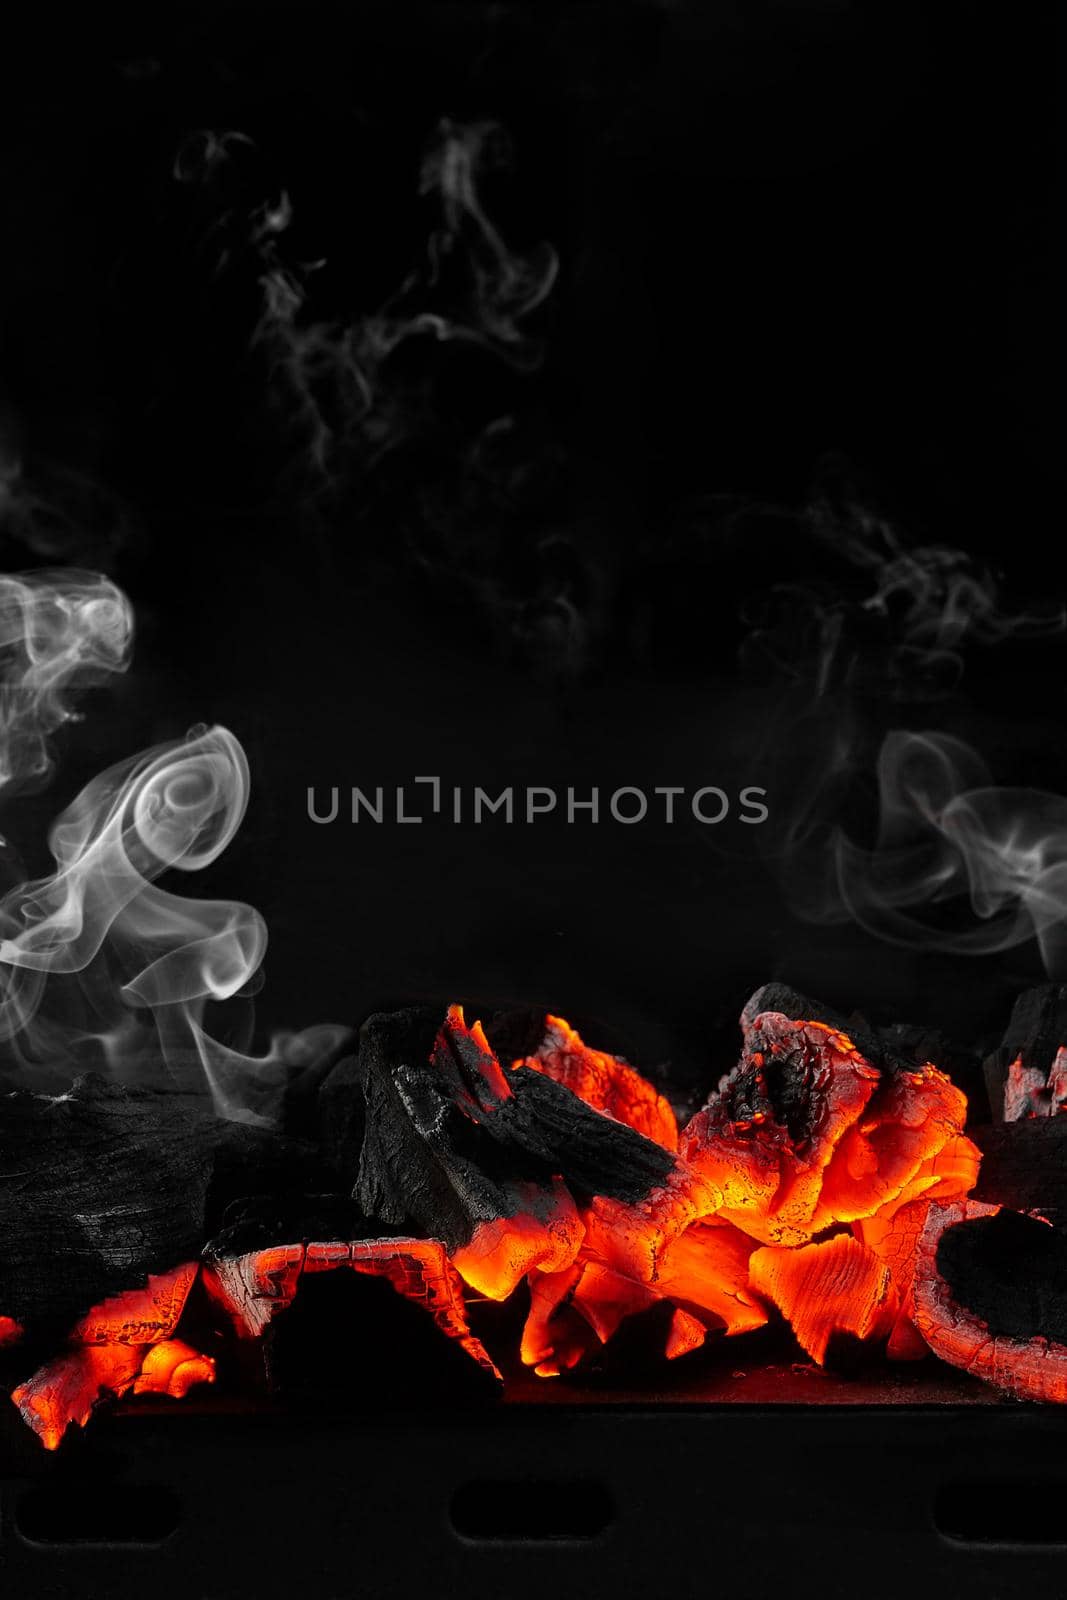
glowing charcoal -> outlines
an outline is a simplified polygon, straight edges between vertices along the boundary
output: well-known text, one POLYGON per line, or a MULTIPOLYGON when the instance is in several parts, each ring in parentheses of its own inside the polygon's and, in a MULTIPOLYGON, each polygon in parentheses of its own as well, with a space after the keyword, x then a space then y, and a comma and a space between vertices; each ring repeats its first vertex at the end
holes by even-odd
POLYGON ((888 1336, 896 1317, 897 1303, 889 1269, 870 1249, 843 1233, 823 1242, 790 1249, 763 1247, 753 1254, 750 1265, 752 1287, 775 1305, 790 1323, 799 1343, 817 1363, 823 1364, 831 1339, 838 1334, 849 1334, 863 1341, 888 1336))
POLYGON ((393 1289, 428 1313, 442 1334, 456 1341, 473 1360, 499 1378, 498 1370, 469 1328, 459 1279, 439 1241, 393 1238, 351 1241, 330 1241, 278 1246, 228 1257, 213 1256, 205 1268, 205 1284, 212 1299, 225 1310, 240 1338, 260 1338, 278 1313, 287 1310, 298 1296, 302 1275, 347 1268, 363 1275, 384 1278, 393 1289))
POLYGON ((970 1199, 931 1204, 915 1255, 914 1300, 916 1326, 931 1349, 944 1360, 1020 1398, 1067 1403, 1067 1237, 1041 1219, 970 1199))
POLYGON ((134 1394, 154 1393, 180 1399, 196 1384, 215 1382, 215 1362, 183 1341, 165 1340, 152 1346, 145 1352, 140 1371, 133 1384, 134 1394))
POLYGON ((14 1390, 11 1397, 26 1422, 37 1434, 46 1449, 55 1450, 70 1424, 84 1426, 96 1405, 106 1396, 119 1397, 131 1388, 139 1371, 147 1347, 124 1345, 87 1345, 59 1356, 14 1390))
POLYGON ((82 1344, 151 1344, 168 1337, 176 1327, 199 1269, 196 1263, 189 1262, 164 1273, 149 1275, 144 1287, 125 1291, 102 1302, 83 1317, 72 1330, 70 1342, 82 1344))
POLYGON ((845 1035, 820 1022, 796 1021, 777 1013, 763 1013, 746 1030, 741 1061, 680 1135, 679 1153, 701 1176, 719 1186, 723 1195, 721 1214, 765 1243, 802 1244, 827 1223, 820 1203, 824 1181, 838 1144, 867 1107, 879 1079, 878 1071, 864 1059, 845 1035))
POLYGON ((881 1071, 862 1055, 847 1035, 827 1024, 764 1011, 747 1023, 741 1061, 683 1132, 679 1151, 698 1173, 721 1186, 725 1198, 720 1214, 767 1244, 802 1245, 835 1224, 853 1222, 909 1200, 941 1183, 950 1166, 961 1175, 977 1171, 977 1150, 962 1135, 967 1100, 934 1065, 881 1071))
POLYGON ((453 1006, 424 1057, 417 1022, 378 1018, 364 1028, 360 1061, 366 1104, 366 1127, 355 1194, 365 1213, 391 1225, 442 1239, 457 1269, 472 1288, 492 1299, 505 1299, 529 1271, 561 1272, 574 1260, 585 1233, 578 1197, 589 1195, 639 1210, 668 1181, 674 1166, 671 1154, 626 1125, 593 1109, 575 1094, 540 1071, 520 1066, 504 1074, 478 1024, 468 1028, 461 1008, 453 1006))
POLYGON ((70 1350, 43 1367, 13 1392, 12 1398, 28 1425, 35 1431, 47 1450, 56 1450, 70 1424, 85 1425, 95 1408, 105 1400, 117 1399, 130 1392, 152 1392, 181 1398, 193 1384, 214 1381, 214 1362, 182 1341, 163 1341, 155 1345, 89 1344, 70 1350))
POLYGON ((545 1038, 535 1053, 515 1063, 544 1073, 569 1089, 587 1104, 628 1125, 668 1150, 677 1150, 678 1130, 674 1113, 668 1101, 632 1067, 622 1059, 588 1047, 564 1019, 549 1015, 545 1019, 545 1038))
POLYGON ((573 1307, 572 1294, 584 1270, 583 1265, 576 1265, 554 1274, 534 1270, 529 1277, 530 1307, 522 1334, 520 1349, 521 1361, 542 1377, 554 1377, 577 1364, 594 1350, 598 1342, 589 1324, 573 1307))
POLYGON ((455 1249, 451 1258, 462 1279, 474 1290, 492 1300, 506 1300, 525 1276, 535 1268, 546 1273, 560 1272, 574 1261, 585 1233, 572 1196, 560 1180, 553 1180, 547 1189, 527 1184, 514 1184, 513 1193, 521 1207, 507 1216, 476 1224, 468 1243, 455 1249))
POLYGON ((755 1243, 730 1224, 697 1223, 661 1252, 655 1282, 642 1281, 610 1266, 586 1243, 572 1269, 556 1274, 530 1274, 531 1305, 522 1341, 521 1358, 541 1375, 556 1375, 596 1352, 598 1346, 609 1341, 627 1318, 666 1300, 676 1308, 664 1353, 672 1358, 699 1347, 709 1330, 733 1334, 749 1331, 766 1323, 766 1310, 748 1286, 748 1265, 755 1243))

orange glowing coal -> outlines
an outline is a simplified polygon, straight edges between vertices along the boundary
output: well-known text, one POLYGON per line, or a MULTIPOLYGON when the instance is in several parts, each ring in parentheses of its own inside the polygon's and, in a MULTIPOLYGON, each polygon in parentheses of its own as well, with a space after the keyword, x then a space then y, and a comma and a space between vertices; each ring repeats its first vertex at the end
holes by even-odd
MULTIPOLYGON (((888 1342, 893 1356, 910 1357, 922 1346, 913 1323, 912 1274, 915 1247, 931 1203, 968 1193, 977 1178, 979 1151, 963 1132, 967 1099, 935 1065, 883 1073, 844 1034, 826 1024, 767 1011, 748 1020, 741 1062, 680 1133, 666 1100, 627 1063, 587 1047, 568 1023, 550 1015, 540 1051, 512 1066, 547 1072, 596 1109, 623 1121, 677 1154, 667 1177, 637 1203, 540 1192, 538 1210, 497 1221, 486 1237, 453 1253, 454 1265, 471 1288, 504 1299, 524 1271, 531 1303, 521 1347, 522 1360, 545 1378, 575 1366, 609 1340, 626 1318, 664 1299, 675 1308, 665 1353, 670 1359, 700 1346, 709 1332, 738 1335, 764 1324, 773 1310, 788 1319, 805 1351, 821 1363, 834 1334, 888 1342)), ((447 1028, 468 1035, 479 1054, 491 1053, 482 1030, 466 1030, 461 1013, 452 1011, 447 1028)))
POLYGON ((625 1061, 586 1046, 576 1031, 564 1019, 551 1015, 546 1016, 544 1040, 535 1054, 514 1063, 514 1067, 527 1066, 544 1073, 563 1084, 590 1106, 625 1123, 655 1142, 672 1151, 678 1148, 678 1130, 674 1112, 666 1098, 625 1061))
MULTIPOLYGON (((469 1323, 463 1294, 503 1301, 524 1286, 529 1302, 518 1355, 539 1377, 555 1377, 593 1358, 629 1317, 666 1302, 665 1358, 681 1358, 713 1335, 742 1336, 778 1316, 789 1322, 801 1347, 820 1364, 838 1336, 886 1345, 891 1357, 910 1359, 932 1348, 970 1365, 984 1357, 968 1323, 946 1336, 928 1260, 920 1292, 916 1270, 930 1254, 931 1219, 966 1212, 980 1154, 964 1132, 966 1098, 935 1065, 877 1066, 846 1033, 827 1024, 768 1010, 745 1016, 741 1060, 682 1129, 664 1096, 625 1061, 588 1046, 565 1020, 549 1015, 539 1050, 502 1067, 482 1027, 453 1006, 436 1040, 428 1066, 459 1128, 483 1133, 506 1166, 512 1117, 532 1073, 549 1077, 566 1092, 548 1096, 555 1116, 580 1103, 626 1131, 626 1148, 655 1154, 648 1183, 636 1196, 591 1192, 562 1171, 520 1172, 508 1182, 504 1213, 476 1223, 459 1244, 412 1236, 292 1243, 176 1266, 89 1310, 72 1331, 68 1349, 14 1390, 13 1399, 45 1444, 53 1449, 70 1423, 83 1423, 102 1397, 150 1392, 177 1397, 215 1377, 214 1362, 188 1342, 179 1326, 194 1282, 230 1336, 257 1340, 298 1295, 305 1274, 342 1269, 379 1276, 431 1314, 438 1328, 496 1377, 500 1372, 469 1323)), ((20 1332, 10 1318, 0 1318, 0 1342, 13 1342, 20 1332)))
POLYGON ((194 1384, 215 1382, 215 1363, 186 1342, 172 1338, 199 1270, 195 1263, 185 1263, 169 1271, 149 1277, 144 1285, 110 1298, 90 1310, 71 1331, 68 1347, 14 1390, 11 1398, 47 1449, 55 1449, 72 1422, 83 1426, 101 1401, 131 1393, 155 1393, 181 1399, 194 1384))
POLYGON ((23 1336, 23 1329, 16 1319, 0 1314, 0 1348, 9 1347, 17 1345, 23 1336))

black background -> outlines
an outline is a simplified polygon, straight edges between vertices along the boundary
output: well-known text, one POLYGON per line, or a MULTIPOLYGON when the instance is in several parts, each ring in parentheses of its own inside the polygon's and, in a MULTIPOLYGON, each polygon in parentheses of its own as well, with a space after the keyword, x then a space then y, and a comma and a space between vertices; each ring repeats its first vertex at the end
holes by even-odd
MULTIPOLYGON (((669 1059, 681 1080, 703 1083, 728 1064, 733 1019, 749 988, 780 975, 837 1003, 975 1033, 1001 1022, 1010 994, 1041 969, 1031 950, 967 961, 888 947, 854 928, 812 926, 787 905, 769 830, 739 826, 313 826, 304 812, 307 786, 398 783, 424 772, 469 785, 767 785, 773 817, 787 814, 803 730, 782 715, 782 689, 744 666, 747 601, 779 576, 825 576, 792 522, 829 452, 840 455, 909 538, 956 545, 995 565, 1021 596, 1060 593, 1061 434, 1049 396, 1058 379, 1054 8, 988 18, 965 4, 414 5, 390 4, 108 9, 74 21, 44 16, 6 51, 0 170, 4 212, 0 344, 4 434, 69 519, 54 550, 114 572, 135 602, 140 634, 133 672, 61 738, 62 770, 49 792, 12 807, 8 830, 35 871, 45 866, 39 830, 92 769, 198 721, 224 721, 248 749, 254 794, 242 836, 203 880, 174 887, 250 899, 270 923, 262 1028, 359 1017, 409 999, 540 1003, 573 1017, 647 1067, 669 1059), (313 505, 249 344, 258 306, 253 265, 213 270, 209 202, 173 180, 174 156, 194 129, 240 129, 258 149, 250 184, 291 194, 295 259, 325 258, 311 313, 350 320, 379 303, 416 257, 428 226, 416 195, 420 154, 441 117, 499 120, 512 136, 515 166, 493 213, 517 250, 550 239, 561 258, 557 288, 535 319, 545 362, 525 377, 444 346, 422 353, 437 410, 416 451, 313 505), (470 486, 460 464, 480 426, 513 415, 521 491, 502 501, 470 486), (565 591, 581 619, 574 670, 565 670, 550 603, 565 591), (717 495, 786 508, 722 528, 717 495)), ((1063 641, 968 660, 964 688, 932 712, 874 705, 873 723, 947 724, 975 738, 1000 781, 1062 784, 1063 641)), ((39 528, 28 543, 9 527, 4 556, 13 567, 52 559, 39 528)))

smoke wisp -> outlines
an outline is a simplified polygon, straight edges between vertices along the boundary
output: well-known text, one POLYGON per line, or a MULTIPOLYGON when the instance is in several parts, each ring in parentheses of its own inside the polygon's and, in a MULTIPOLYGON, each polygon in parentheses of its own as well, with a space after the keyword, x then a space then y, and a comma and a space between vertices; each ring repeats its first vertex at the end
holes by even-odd
MULTIPOLYGON (((197 873, 218 860, 246 815, 250 783, 245 751, 229 729, 204 727, 119 762, 94 777, 53 822, 48 841, 56 869, 46 876, 15 885, 0 901, 0 1060, 24 1081, 64 1083, 76 1069, 92 1068, 210 1096, 218 1114, 243 1120, 271 1122, 290 1072, 333 1046, 343 1031, 328 1026, 274 1039, 268 1055, 257 1058, 214 1037, 207 1027, 207 1006, 249 992, 266 953, 267 931, 259 912, 235 900, 189 900, 155 881, 166 871, 197 873)), ((5 776, 11 785, 42 774, 48 767, 47 735, 71 714, 65 694, 89 677, 126 668, 133 616, 127 598, 108 580, 89 574, 35 575, 0 581, 8 674, 0 694, 5 776)))
POLYGON ((549 295, 559 269, 556 254, 546 242, 524 252, 510 248, 482 199, 486 180, 509 170, 512 150, 502 129, 492 122, 465 124, 444 118, 426 149, 417 183, 417 196, 432 212, 424 253, 384 302, 367 311, 329 316, 316 313, 316 277, 327 261, 296 259, 290 245, 296 205, 287 190, 252 204, 233 192, 231 167, 256 148, 244 133, 201 130, 184 141, 174 172, 181 183, 202 185, 222 196, 208 237, 217 243, 216 271, 229 267, 241 254, 251 264, 261 297, 251 345, 266 364, 277 407, 288 421, 309 481, 325 489, 367 471, 420 428, 420 413, 429 402, 417 391, 430 380, 399 359, 425 343, 470 345, 522 372, 538 366, 543 348, 526 324, 549 295))
POLYGON ((779 584, 761 600, 745 648, 746 658, 786 686, 771 729, 780 775, 790 797, 775 843, 778 868, 795 911, 810 923, 855 923, 890 944, 962 954, 987 954, 1035 940, 1050 974, 1067 975, 1067 800, 1038 789, 996 785, 982 757, 961 739, 937 728, 915 731, 891 726, 901 707, 959 701, 967 650, 1063 634, 1067 612, 1059 600, 1020 609, 1006 603, 997 576, 962 550, 946 544, 909 544, 892 524, 865 504, 841 461, 825 464, 803 516, 807 535, 838 563, 836 580, 779 584), (874 784, 874 820, 867 844, 855 815, 874 784))
POLYGON ((78 693, 128 668, 133 636, 133 612, 124 594, 108 579, 92 572, 34 572, 18 576, 0 575, 0 792, 45 780, 51 769, 48 736, 74 716, 73 699, 78 693))
POLYGON ((831 846, 839 917, 849 918, 885 940, 918 948, 969 954, 990 954, 1036 939, 1049 974, 1060 979, 1067 975, 1067 798, 1038 790, 996 786, 978 753, 962 741, 942 732, 891 731, 885 738, 877 762, 879 821, 874 846, 865 850, 839 828, 833 832, 831 846))

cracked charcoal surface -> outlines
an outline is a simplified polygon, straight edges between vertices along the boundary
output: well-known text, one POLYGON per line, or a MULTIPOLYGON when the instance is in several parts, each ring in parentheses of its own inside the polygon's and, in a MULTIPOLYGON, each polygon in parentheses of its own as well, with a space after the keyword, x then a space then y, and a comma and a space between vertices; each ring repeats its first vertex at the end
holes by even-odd
POLYGON ((994 1216, 959 1223, 946 1229, 937 1245, 937 1266, 956 1302, 989 1326, 991 1334, 1025 1341, 1039 1335, 1067 1345, 1067 1234, 1017 1212, 1002 1211, 994 1216))

